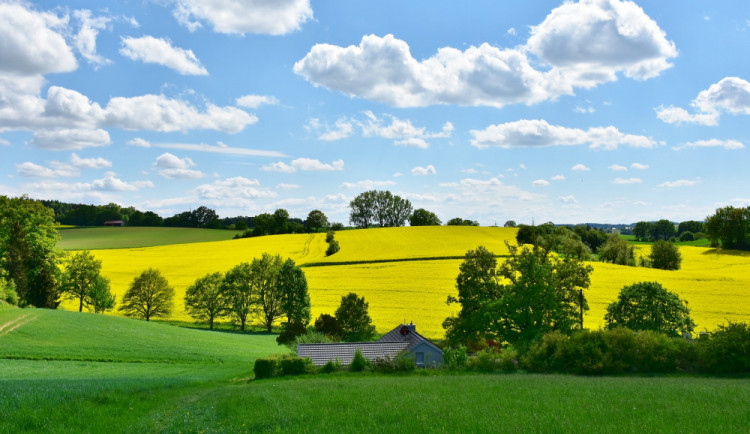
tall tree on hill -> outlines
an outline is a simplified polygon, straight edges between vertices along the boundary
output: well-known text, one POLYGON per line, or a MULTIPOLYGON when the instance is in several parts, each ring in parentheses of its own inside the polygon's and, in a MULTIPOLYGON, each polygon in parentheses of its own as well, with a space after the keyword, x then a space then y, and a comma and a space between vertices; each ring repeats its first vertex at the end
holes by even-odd
POLYGON ((729 249, 750 250, 750 207, 742 208, 728 207, 717 209, 714 215, 707 217, 705 227, 710 239, 715 243, 725 249, 729 249))
POLYGON ((438 226, 442 224, 441 220, 437 216, 436 214, 427 210, 423 208, 415 210, 409 218, 410 226, 438 226))
POLYGON ((285 234, 289 232, 288 228, 290 223, 289 214, 285 209, 277 209, 273 215, 274 225, 273 234, 285 234))
POLYGON ((250 264, 246 262, 239 264, 226 272, 221 288, 222 293, 226 299, 228 312, 239 325, 244 332, 248 317, 252 311, 256 296, 252 282, 252 273, 250 264))
POLYGON ((389 191, 377 191, 373 190, 362 193, 350 202, 350 222, 359 227, 366 228, 375 222, 381 227, 395 227, 404 226, 413 209, 410 201, 393 194, 389 191))
POLYGON ((209 328, 213 329, 215 319, 224 315, 227 309, 227 303, 225 295, 222 291, 222 285, 224 278, 222 273, 217 272, 208 274, 197 279, 192 285, 187 288, 184 300, 186 312, 192 317, 201 320, 207 320, 209 324, 209 328))
POLYGON ((309 231, 317 231, 323 228, 329 227, 328 219, 322 211, 318 210, 312 210, 308 215, 305 223, 309 231))
POLYGON ((89 251, 85 250, 77 253, 68 260, 60 289, 61 293, 65 294, 66 298, 78 301, 79 307, 81 313, 90 291, 100 278, 101 266, 101 261, 96 259, 89 251))
POLYGON ((19 304, 56 309, 59 303, 58 284, 59 272, 57 262, 62 253, 55 247, 59 237, 56 229, 53 211, 40 203, 27 197, 11 198, 0 196, 0 277, 13 281, 19 298, 19 304))
POLYGON ((358 227, 367 228, 372 224, 375 217, 376 201, 376 191, 373 190, 362 193, 353 199, 349 204, 350 210, 350 222, 358 227))
POLYGON ((608 305, 605 319, 607 328, 625 327, 634 330, 649 330, 665 334, 674 337, 680 337, 693 331, 695 325, 689 314, 690 312, 685 302, 680 299, 678 295, 667 290, 657 282, 639 282, 622 288, 616 301, 608 305))
POLYGON ((286 321, 282 323, 282 331, 276 342, 283 343, 290 342, 300 335, 304 334, 311 319, 311 307, 307 281, 304 273, 300 267, 296 266, 293 260, 287 259, 283 264, 279 272, 277 283, 281 296, 281 311, 286 317, 286 321))
POLYGON ((251 283, 255 297, 255 302, 253 307, 253 311, 258 314, 267 331, 271 333, 274 322, 282 315, 282 293, 278 283, 279 276, 283 263, 280 255, 272 256, 267 253, 263 253, 262 257, 254 259, 250 265, 251 279, 251 283))
POLYGON ((120 306, 118 310, 123 311, 126 316, 142 318, 149 322, 151 317, 162 317, 169 316, 173 309, 174 289, 168 283, 167 279, 156 269, 149 268, 141 273, 139 276, 135 277, 129 288, 124 295, 120 306))
POLYGON ((369 304, 365 301, 364 297, 359 297, 353 292, 341 298, 341 302, 335 313, 335 316, 343 331, 344 341, 354 342, 361 341, 369 341, 375 335, 375 328, 372 324, 372 320, 368 312, 369 304))

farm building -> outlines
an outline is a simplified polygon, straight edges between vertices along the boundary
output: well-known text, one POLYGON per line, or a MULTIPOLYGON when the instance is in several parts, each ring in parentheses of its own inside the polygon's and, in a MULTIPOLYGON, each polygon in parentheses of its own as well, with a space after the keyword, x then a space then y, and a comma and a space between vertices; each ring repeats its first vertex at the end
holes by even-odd
POLYGON ((104 226, 114 226, 123 227, 125 226, 125 222, 122 220, 114 220, 112 221, 106 221, 104 222, 104 226))
POLYGON ((417 367, 429 367, 443 364, 443 354, 442 350, 417 332, 414 324, 405 325, 401 324, 375 342, 340 343, 322 344, 299 344, 297 348, 298 357, 310 358, 316 366, 323 366, 329 361, 337 360, 343 364, 350 364, 357 349, 361 351, 363 356, 370 361, 374 361, 378 359, 392 359, 401 354, 406 354, 414 359, 417 367))

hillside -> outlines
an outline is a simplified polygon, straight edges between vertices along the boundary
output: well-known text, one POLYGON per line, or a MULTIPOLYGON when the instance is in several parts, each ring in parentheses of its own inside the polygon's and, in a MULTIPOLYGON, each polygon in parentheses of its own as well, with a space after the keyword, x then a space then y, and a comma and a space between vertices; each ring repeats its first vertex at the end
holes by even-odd
MULTIPOLYGON (((304 267, 310 288, 313 316, 334 312, 342 296, 351 291, 364 296, 370 304, 370 313, 379 331, 386 331, 402 321, 413 321, 421 332, 431 337, 443 336, 442 321, 459 309, 456 305, 446 306, 447 295, 455 294, 455 282, 462 256, 469 250, 483 244, 500 256, 508 253, 504 241, 514 242, 515 230, 505 227, 432 227, 382 228, 336 232, 342 251, 325 258, 325 234, 302 234, 270 236, 246 239, 126 249, 94 250, 93 254, 103 261, 103 274, 112 280, 113 290, 119 299, 135 276, 149 266, 160 269, 177 291, 175 319, 191 321, 181 308, 185 288, 206 273, 226 270, 243 261, 249 261, 265 252, 292 258, 300 265, 317 265, 304 267)), ((750 272, 750 254, 697 247, 682 246, 683 268, 678 271, 667 271, 593 263, 592 284, 587 296, 591 310, 585 315, 585 326, 595 328, 602 325, 606 306, 614 300, 623 286, 640 281, 658 281, 688 301, 699 330, 712 329, 727 320, 742 321, 750 317, 750 272)), ((638 246, 645 254, 648 246, 638 246)))
POLYGON ((102 249, 109 249, 143 247, 202 242, 218 241, 231 239, 241 231, 209 229, 182 228, 170 227, 69 227, 60 229, 61 239, 58 243, 58 247, 65 250, 102 249))

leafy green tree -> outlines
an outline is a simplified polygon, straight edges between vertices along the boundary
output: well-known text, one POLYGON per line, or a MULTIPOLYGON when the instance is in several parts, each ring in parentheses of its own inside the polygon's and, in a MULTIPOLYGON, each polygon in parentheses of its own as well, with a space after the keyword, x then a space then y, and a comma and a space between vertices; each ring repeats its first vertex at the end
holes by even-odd
POLYGON ((110 281, 106 278, 100 275, 98 275, 86 295, 84 302, 87 308, 94 311, 96 313, 103 313, 114 309, 116 302, 115 296, 111 293, 110 281))
POLYGON ((622 288, 616 301, 608 305, 605 319, 607 328, 625 327, 634 330, 649 330, 676 337, 682 336, 693 331, 695 325, 690 317, 687 303, 682 301, 678 295, 665 289, 657 282, 639 282, 622 288))
POLYGON ((517 225, 515 221, 513 220, 509 220, 505 222, 504 227, 506 227, 515 228, 517 225))
POLYGON ((645 221, 641 221, 636 223, 633 229, 633 234, 635 237, 636 241, 648 241, 652 230, 651 228, 653 224, 645 221))
POLYGON ((438 226, 442 224, 442 223, 435 213, 434 213, 422 208, 415 210, 409 218, 410 226, 438 226))
POLYGON ((700 221, 689 220, 691 221, 686 221, 679 223, 677 231, 677 235, 681 235, 685 232, 689 232, 696 233, 704 231, 704 223, 700 221))
POLYGON ((278 287, 281 294, 281 311, 286 316, 286 320, 282 325, 282 332, 285 336, 283 340, 292 340, 297 336, 306 332, 306 328, 311 319, 311 306, 307 281, 303 270, 295 264, 293 260, 287 259, 283 264, 279 272, 278 281, 278 287))
POLYGON ((651 225, 649 234, 652 241, 663 240, 668 240, 675 236, 676 230, 674 224, 670 221, 665 219, 661 219, 651 225))
POLYGON ((335 313, 335 316, 343 331, 343 340, 351 342, 371 340, 375 333, 375 328, 372 324, 372 320, 368 312, 369 304, 365 301, 364 297, 359 297, 354 293, 350 293, 342 297, 341 302, 335 313))
POLYGON ((18 301, 18 296, 15 290, 15 285, 12 280, 8 281, 4 279, 0 278, 0 300, 12 305, 17 305, 19 300, 18 301))
POLYGON ((321 229, 325 228, 329 225, 327 216, 323 212, 319 210, 312 210, 308 215, 306 221, 306 225, 308 230, 317 232, 321 229))
POLYGON ((344 332, 337 318, 328 314, 321 314, 315 321, 314 326, 315 330, 327 336, 331 339, 336 340, 340 340, 342 337, 344 332))
POLYGON ((391 193, 390 191, 377 191, 373 190, 362 193, 350 202, 350 222, 359 227, 366 228, 375 223, 382 227, 395 227, 404 226, 407 220, 412 213, 412 205, 409 201, 391 193))
POLYGON ((96 259, 88 250, 77 253, 68 260, 65 270, 60 291, 66 298, 78 301, 80 313, 83 309, 84 305, 90 291, 94 284, 100 276, 101 268, 101 261, 96 259))
POLYGON ((374 190, 371 191, 363 192, 352 200, 349 205, 350 211, 350 222, 357 227, 363 228, 367 228, 372 225, 375 217, 376 204, 376 198, 377 192, 374 190))
POLYGON ((635 255, 633 246, 629 245, 627 241, 619 237, 617 234, 613 233, 604 245, 600 247, 598 254, 601 261, 621 265, 635 266, 635 255))
POLYGON ((190 316, 199 320, 204 320, 208 321, 210 329, 213 329, 215 319, 224 316, 227 310, 227 301, 221 287, 225 278, 222 273, 216 272, 207 274, 197 279, 194 284, 188 287, 184 298, 185 310, 190 316))
POLYGON ((244 332, 248 317, 252 311, 256 294, 252 279, 252 271, 249 263, 245 262, 239 264, 226 272, 223 282, 221 286, 221 291, 227 302, 228 311, 235 321, 240 324, 240 329, 244 332))
POLYGON ((664 270, 678 270, 680 267, 682 259, 678 246, 669 241, 658 240, 651 246, 650 261, 651 267, 664 270))
POLYGON ((289 232, 289 226, 290 222, 289 215, 288 211, 281 209, 277 209, 273 215, 273 234, 285 234, 289 232))
POLYGON ((719 243, 722 248, 727 249, 750 250, 750 207, 744 208, 737 208, 729 206, 723 208, 717 209, 714 215, 707 217, 705 225, 706 232, 711 240, 716 243, 719 243))
POLYGON ((273 215, 266 213, 261 214, 257 215, 253 218, 253 223, 255 227, 253 234, 255 236, 260 236, 269 235, 273 233, 275 220, 273 215))
POLYGON ((48 308, 56 308, 59 304, 58 284, 59 272, 57 262, 62 253, 55 247, 59 237, 55 227, 54 212, 39 202, 26 197, 10 198, 0 195, 0 278, 5 278, 14 282, 19 299, 19 304, 48 308))
POLYGON ((159 271, 155 269, 150 268, 142 272, 139 276, 135 277, 129 288, 124 295, 120 306, 118 310, 123 311, 126 316, 143 318, 149 321, 153 317, 162 317, 169 316, 173 309, 174 289, 168 283, 167 279, 163 277, 159 271))
POLYGON ((253 303, 253 312, 257 314, 268 332, 272 331, 273 324, 282 314, 282 293, 278 284, 279 275, 283 264, 280 255, 272 256, 267 253, 263 253, 261 259, 255 258, 250 265, 251 277, 251 283, 255 297, 255 303, 253 303))
POLYGON ((463 219, 459 217, 457 217, 447 221, 446 224, 448 226, 479 226, 478 222, 466 219, 463 219))

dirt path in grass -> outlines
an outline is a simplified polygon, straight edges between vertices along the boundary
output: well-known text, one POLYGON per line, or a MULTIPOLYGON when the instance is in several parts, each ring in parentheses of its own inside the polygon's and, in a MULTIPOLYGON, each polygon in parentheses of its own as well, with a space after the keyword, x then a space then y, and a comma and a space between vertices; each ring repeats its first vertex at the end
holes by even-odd
POLYGON ((0 338, 12 332, 22 326, 36 319, 38 317, 29 313, 18 317, 10 321, 0 325, 0 338))

